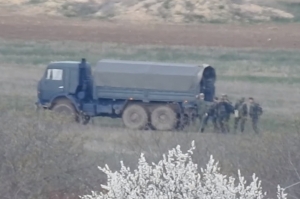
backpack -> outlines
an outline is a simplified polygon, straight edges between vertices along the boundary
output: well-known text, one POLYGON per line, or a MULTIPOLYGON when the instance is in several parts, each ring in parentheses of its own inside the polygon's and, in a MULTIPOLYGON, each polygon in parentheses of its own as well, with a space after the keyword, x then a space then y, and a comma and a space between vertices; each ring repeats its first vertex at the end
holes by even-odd
POLYGON ((207 112, 210 116, 215 116, 216 114, 217 103, 213 102, 214 103, 210 103, 207 108, 208 109, 207 112))
POLYGON ((245 109, 244 111, 245 103, 240 103, 237 110, 238 110, 239 117, 240 116, 244 116, 245 114, 245 109))
POLYGON ((222 102, 220 104, 219 102, 217 109, 218 111, 217 112, 218 116, 223 116, 227 115, 228 110, 228 106, 227 108, 226 103, 222 102))
POLYGON ((229 102, 227 102, 226 105, 226 110, 228 114, 232 113, 233 115, 234 111, 234 106, 229 102))
POLYGON ((262 115, 263 114, 263 110, 261 106, 259 106, 261 105, 257 103, 256 106, 256 111, 258 115, 262 115))

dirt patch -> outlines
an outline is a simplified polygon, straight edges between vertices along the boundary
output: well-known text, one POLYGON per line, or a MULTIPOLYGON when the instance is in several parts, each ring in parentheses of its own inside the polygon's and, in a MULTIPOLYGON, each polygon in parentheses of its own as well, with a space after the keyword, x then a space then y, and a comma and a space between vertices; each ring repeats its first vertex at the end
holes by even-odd
POLYGON ((137 45, 183 45, 192 46, 225 47, 235 47, 240 48, 244 47, 257 48, 300 48, 300 27, 298 24, 264 25, 239 26, 235 25, 215 25, 211 24, 195 25, 180 25, 150 24, 146 25, 121 22, 103 22, 95 20, 82 20, 40 16, 36 17, 12 16, 8 14, 6 16, 2 11, 0 18, 0 37, 6 39, 37 40, 51 40, 62 41, 66 40, 75 41, 92 42, 123 43, 137 45))

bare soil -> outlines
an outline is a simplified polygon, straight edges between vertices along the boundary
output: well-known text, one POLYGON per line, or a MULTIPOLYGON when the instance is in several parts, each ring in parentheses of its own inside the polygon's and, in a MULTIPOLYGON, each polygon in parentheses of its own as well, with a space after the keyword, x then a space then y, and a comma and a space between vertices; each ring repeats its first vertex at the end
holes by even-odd
POLYGON ((122 43, 136 45, 152 45, 156 44, 163 45, 177 45, 196 46, 219 47, 234 47, 241 48, 245 47, 254 48, 300 48, 300 24, 276 24, 242 25, 214 24, 188 25, 154 24, 146 24, 122 22, 108 22, 93 20, 84 20, 54 17, 36 16, 13 16, 0 14, 0 38, 7 39, 34 40, 49 40, 62 41, 67 40, 72 41, 118 43, 122 43))

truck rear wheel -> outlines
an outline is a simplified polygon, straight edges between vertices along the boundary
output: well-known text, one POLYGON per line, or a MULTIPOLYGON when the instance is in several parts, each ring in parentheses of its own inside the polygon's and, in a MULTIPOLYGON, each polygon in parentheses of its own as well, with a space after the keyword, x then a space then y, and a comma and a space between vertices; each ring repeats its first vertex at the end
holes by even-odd
POLYGON ((155 129, 163 131, 172 130, 174 129, 177 123, 177 119, 175 111, 170 107, 168 106, 160 106, 155 109, 154 110, 151 115, 151 123, 152 125, 155 129))
POLYGON ((140 105, 129 105, 125 110, 122 115, 123 122, 127 128, 138 130, 143 129, 144 129, 148 122, 148 116, 147 112, 144 107, 143 107, 140 105))
POLYGON ((54 106, 50 109, 53 111, 56 113, 57 113, 64 117, 70 118, 72 121, 79 122, 79 118, 77 112, 72 104, 67 100, 60 100, 56 102, 55 102, 54 106))

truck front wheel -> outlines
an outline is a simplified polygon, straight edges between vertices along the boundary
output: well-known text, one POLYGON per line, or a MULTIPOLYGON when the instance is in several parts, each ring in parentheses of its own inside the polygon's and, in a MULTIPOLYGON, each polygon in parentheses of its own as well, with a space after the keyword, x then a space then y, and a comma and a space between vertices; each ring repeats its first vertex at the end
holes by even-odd
POLYGON ((148 115, 146 111, 142 106, 138 105, 129 105, 124 111, 122 115, 123 122, 127 128, 138 130, 144 129, 148 122, 148 115))
POLYGON ((53 105, 54 106, 50 109, 56 113, 61 114, 59 115, 64 116, 70 118, 72 121, 79 122, 79 118, 77 112, 72 104, 67 100, 59 100, 53 105))
POLYGON ((175 127, 177 123, 177 119, 175 111, 170 107, 168 106, 160 106, 155 109, 154 110, 151 115, 151 123, 154 128, 158 130, 163 131, 173 130, 175 127))

